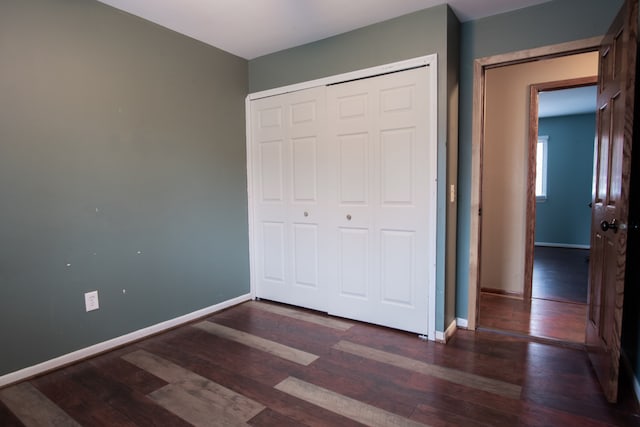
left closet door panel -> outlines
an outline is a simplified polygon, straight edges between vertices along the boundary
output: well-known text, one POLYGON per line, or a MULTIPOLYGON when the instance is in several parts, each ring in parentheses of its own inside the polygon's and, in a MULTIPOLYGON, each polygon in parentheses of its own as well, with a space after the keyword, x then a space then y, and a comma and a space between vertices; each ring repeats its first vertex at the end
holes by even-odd
POLYGON ((325 86, 256 100, 251 102, 253 218, 254 230, 253 234, 255 279, 257 297, 327 312, 327 288, 326 269, 321 268, 327 257, 326 202, 327 197, 326 180, 327 151, 325 132, 326 123, 325 86))

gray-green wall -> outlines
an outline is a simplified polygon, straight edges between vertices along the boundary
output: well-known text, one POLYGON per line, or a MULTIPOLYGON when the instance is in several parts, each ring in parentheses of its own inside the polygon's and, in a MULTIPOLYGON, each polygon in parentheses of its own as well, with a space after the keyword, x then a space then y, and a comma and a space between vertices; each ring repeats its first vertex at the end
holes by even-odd
POLYGON ((3 0, 0 4, 0 270, 0 375, 52 358, 249 292, 244 102, 248 89, 248 66, 247 61, 91 0, 3 0), (88 313, 84 311, 84 292, 99 289, 100 310, 88 313))
MULTIPOLYGON (((447 47, 448 51, 447 60, 448 73, 447 78, 448 133, 447 142, 447 184, 445 190, 453 185, 456 193, 458 185, 458 122, 459 108, 460 28, 460 22, 450 8, 448 12, 447 34, 447 47)), ((446 239, 446 260, 444 328, 448 327, 456 318, 456 287, 457 279, 456 274, 457 213, 458 199, 456 196, 453 201, 449 200, 445 201, 447 208, 446 224, 447 228, 446 239)))
MULTIPOLYGON (((249 91, 254 92, 365 68, 435 53, 438 55, 438 200, 437 272, 436 329, 442 332, 446 319, 452 320, 454 316, 452 303, 450 312, 445 314, 445 236, 447 228, 447 148, 457 146, 457 134, 448 130, 450 107, 457 111, 457 94, 458 72, 457 68, 458 46, 457 34, 451 37, 452 32, 457 33, 458 20, 445 4, 308 44, 261 57, 249 61, 249 91)), ((455 214, 452 219, 455 224, 455 214)))

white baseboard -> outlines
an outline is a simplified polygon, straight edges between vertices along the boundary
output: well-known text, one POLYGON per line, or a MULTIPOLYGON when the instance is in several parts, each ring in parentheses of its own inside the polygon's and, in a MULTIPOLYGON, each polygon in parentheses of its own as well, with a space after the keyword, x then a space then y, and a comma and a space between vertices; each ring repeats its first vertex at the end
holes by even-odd
POLYGON ((583 245, 575 244, 561 243, 539 242, 535 242, 535 246, 550 247, 564 248, 575 249, 590 249, 590 245, 583 245))
POLYGON ((444 332, 436 331, 435 341, 442 343, 446 343, 456 331, 456 320, 454 319, 447 328, 444 332))
POLYGON ((468 319, 462 318, 456 318, 456 323, 458 328, 464 328, 464 329, 468 328, 468 319))
POLYGON ((0 387, 15 383, 69 364, 88 358, 115 348, 141 339, 189 322, 251 299, 251 294, 246 294, 187 314, 176 318, 172 319, 96 344, 46 361, 23 369, 0 376, 0 387))
POLYGON ((622 359, 622 363, 625 367, 627 374, 631 379, 636 399, 636 400, 640 406, 640 383, 638 379, 635 375, 633 370, 632 365, 625 351, 623 349, 621 353, 622 359))

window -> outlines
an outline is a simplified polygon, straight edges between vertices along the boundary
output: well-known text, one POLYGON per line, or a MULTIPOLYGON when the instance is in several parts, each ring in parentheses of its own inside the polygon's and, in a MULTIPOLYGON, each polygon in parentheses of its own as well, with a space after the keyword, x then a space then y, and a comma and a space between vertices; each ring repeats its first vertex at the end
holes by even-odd
POLYGON ((548 136, 539 136, 537 144, 536 167, 536 201, 544 201, 547 197, 547 164, 548 142, 548 136))

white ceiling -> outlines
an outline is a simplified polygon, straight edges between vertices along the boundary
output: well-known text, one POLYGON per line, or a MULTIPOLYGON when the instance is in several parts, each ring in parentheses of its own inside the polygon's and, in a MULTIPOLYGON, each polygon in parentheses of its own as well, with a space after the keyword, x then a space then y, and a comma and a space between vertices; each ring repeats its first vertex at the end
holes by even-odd
POLYGON ((461 21, 471 20, 546 2, 550 0, 328 0, 100 0, 101 2, 122 10, 244 58, 249 59, 318 40, 402 15, 448 2, 461 21))
POLYGON ((597 107, 597 86, 588 86, 554 91, 540 92, 539 97, 539 109, 538 118, 590 113, 595 112, 597 107))

